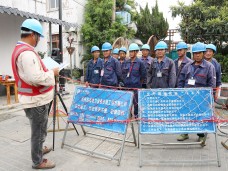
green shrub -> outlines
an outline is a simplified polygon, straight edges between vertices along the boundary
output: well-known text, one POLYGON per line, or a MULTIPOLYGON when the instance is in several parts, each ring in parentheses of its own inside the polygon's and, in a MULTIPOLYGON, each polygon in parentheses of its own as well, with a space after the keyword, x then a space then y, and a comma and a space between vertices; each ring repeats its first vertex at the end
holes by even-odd
POLYGON ((76 79, 80 78, 82 75, 82 69, 76 68, 75 67, 72 71, 72 76, 76 79))
POLYGON ((228 54, 224 55, 223 55, 219 53, 220 54, 217 54, 214 56, 220 64, 221 65, 222 73, 222 82, 228 82, 228 54))

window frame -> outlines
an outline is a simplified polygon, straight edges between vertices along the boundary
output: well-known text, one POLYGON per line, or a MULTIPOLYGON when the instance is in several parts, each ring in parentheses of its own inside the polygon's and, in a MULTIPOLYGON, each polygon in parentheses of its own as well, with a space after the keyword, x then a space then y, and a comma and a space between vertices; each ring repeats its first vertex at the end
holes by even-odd
POLYGON ((47 0, 48 1, 47 4, 47 11, 55 11, 59 9, 59 0, 47 0), (55 3, 55 7, 53 9, 51 6, 52 1, 55 3))

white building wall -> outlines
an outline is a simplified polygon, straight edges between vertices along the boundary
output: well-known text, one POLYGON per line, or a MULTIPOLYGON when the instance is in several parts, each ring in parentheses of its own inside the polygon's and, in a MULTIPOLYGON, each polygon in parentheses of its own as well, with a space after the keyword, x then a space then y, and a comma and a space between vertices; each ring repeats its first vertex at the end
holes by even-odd
MULTIPOLYGON (((0 60, 0 74, 4 74, 11 75, 12 77, 13 73, 11 67, 11 58, 12 52, 18 40, 20 40, 20 27, 22 23, 26 18, 19 16, 4 14, 0 14, 0 23, 4 23, 5 24, 1 24, 0 29, 1 27, 0 36, 0 53, 1 51, 0 60)), ((19 10, 28 11, 29 9, 29 5, 26 3, 32 4, 33 0, 25 0, 21 1, 17 0, 0 0, 0 5, 16 8, 21 9, 19 10), (23 10, 22 8, 26 9, 25 8, 26 5, 28 9, 28 10, 23 10)), ((45 38, 41 38, 40 42, 36 48, 36 51, 46 52, 47 50, 47 39, 45 38)), ((48 25, 45 23, 41 23, 43 27, 44 30, 44 34, 47 35, 48 31, 48 29, 47 31, 48 25)), ((42 3, 39 3, 44 7, 42 8, 46 10, 46 4, 42 3)), ((43 2, 46 0, 42 0, 43 2)))
MULTIPOLYGON (((0 35, 0 53, 1 51, 0 60, 0 74, 5 74, 12 75, 11 64, 11 55, 14 47, 17 41, 20 40, 20 27, 22 23, 26 18, 18 16, 5 14, 0 14, 0 23, 5 23, 0 26, 1 30, 0 35)), ((16 8, 19 10, 46 16, 49 17, 58 19, 58 10, 52 11, 48 11, 48 0, 0 0, 0 5, 8 7, 16 8)), ((83 22, 84 8, 86 0, 63 0, 63 20, 69 22, 76 23, 82 25, 83 22)), ((76 49, 72 56, 72 63, 78 67, 82 67, 81 66, 80 62, 82 58, 83 50, 82 46, 79 41, 79 36, 74 35, 74 41, 72 46, 76 48, 76 49)), ((44 31, 45 38, 41 38, 40 42, 36 48, 36 51, 45 52, 47 57, 48 51, 48 47, 47 43, 49 40, 48 33, 49 35, 49 28, 48 23, 43 22, 42 24, 44 31)), ((67 39, 68 35, 66 32, 68 28, 63 28, 64 33, 63 34, 63 45, 64 59, 69 60, 69 55, 66 49, 66 46, 69 46, 67 39)), ((58 33, 58 25, 52 24, 52 33, 58 33)))
MULTIPOLYGON (((62 6, 63 7, 62 12, 63 16, 62 17, 63 20, 72 23, 76 23, 81 26, 83 24, 84 20, 84 12, 85 8, 86 0, 62 0, 63 3, 62 6)), ((72 55, 72 62, 73 66, 75 66, 79 68, 83 68, 80 62, 82 60, 82 56, 84 52, 83 46, 82 46, 80 38, 80 33, 78 28, 78 34, 72 34, 73 39, 74 37, 74 42, 72 43, 72 47, 75 47, 75 51, 72 55)), ((66 48, 69 44, 67 41, 67 37, 70 35, 66 32, 72 31, 77 29, 73 28, 67 28, 63 27, 63 60, 66 60, 70 62, 70 56, 66 48)), ((47 13, 48 17, 58 19, 59 17, 58 9, 54 10, 48 10, 47 13)), ((59 26, 57 25, 52 25, 52 33, 54 34, 58 34, 59 30, 59 26)), ((47 9, 49 9, 49 4, 47 4, 47 9)))
POLYGON ((20 37, 20 31, 18 28, 23 20, 23 19, 24 18, 20 17, 11 16, 7 14, 1 14, 0 17, 0 22, 5 24, 3 24, 1 25, 0 38, 0 53, 1 51, 0 60, 0 74, 5 74, 12 75, 11 62, 11 55, 17 41, 20 37))
MULTIPOLYGON (((11 67, 11 58, 12 52, 18 40, 20 40, 20 29, 21 23, 26 19, 21 17, 6 14, 2 14, 1 16, 0 14, 0 22, 1 22, 5 23, 1 26, 0 39, 0 53, 1 51, 0 60, 0 75, 2 74, 13 75, 11 67)), ((41 38, 39 43, 37 47, 35 49, 38 53, 39 51, 43 52, 46 52, 47 50, 47 43, 46 45, 47 39, 45 38, 41 38)), ((47 31, 46 23, 42 23, 45 32, 46 31, 47 31)))
POLYGON ((19 10, 32 13, 38 14, 46 16, 46 0, 0 0, 0 5, 9 7, 16 8, 19 10))

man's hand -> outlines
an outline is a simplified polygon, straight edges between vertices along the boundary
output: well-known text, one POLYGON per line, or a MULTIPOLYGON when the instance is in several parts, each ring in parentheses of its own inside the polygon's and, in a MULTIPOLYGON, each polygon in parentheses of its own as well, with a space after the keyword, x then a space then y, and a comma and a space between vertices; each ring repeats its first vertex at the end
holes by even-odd
POLYGON ((87 83, 86 81, 85 86, 88 87, 89 85, 88 81, 87 83))
POLYGON ((54 76, 59 76, 59 68, 56 68, 52 69, 54 73, 54 76))
POLYGON ((217 100, 219 95, 220 87, 216 87, 215 94, 214 95, 214 99, 217 100))

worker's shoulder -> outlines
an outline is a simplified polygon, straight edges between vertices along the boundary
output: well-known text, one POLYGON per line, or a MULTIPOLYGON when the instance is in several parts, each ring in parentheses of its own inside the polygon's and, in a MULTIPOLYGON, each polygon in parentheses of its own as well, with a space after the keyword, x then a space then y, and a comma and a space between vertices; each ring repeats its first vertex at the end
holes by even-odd
POLYGON ((23 51, 20 55, 20 56, 25 57, 36 57, 37 56, 35 52, 30 50, 25 50, 27 51, 23 51))

